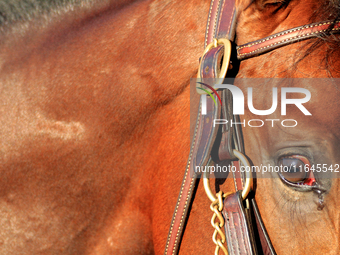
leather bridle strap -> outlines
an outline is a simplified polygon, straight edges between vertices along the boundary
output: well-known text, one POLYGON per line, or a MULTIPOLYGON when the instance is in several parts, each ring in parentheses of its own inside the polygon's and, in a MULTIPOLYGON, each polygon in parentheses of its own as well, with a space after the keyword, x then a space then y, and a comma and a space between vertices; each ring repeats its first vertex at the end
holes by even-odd
POLYGON ((289 44, 311 38, 321 36, 326 32, 335 33, 339 33, 340 27, 340 22, 335 23, 331 21, 322 21, 324 22, 314 23, 294 28, 266 37, 262 39, 245 44, 237 47, 237 56, 239 60, 243 60, 249 58, 254 57, 259 55, 289 44))
POLYGON ((223 215, 225 220, 225 230, 229 255, 237 255, 235 254, 244 255, 252 255, 257 254, 255 246, 255 242, 252 235, 253 231, 247 215, 244 208, 243 203, 241 196, 241 192, 238 191, 226 197, 224 203, 223 215))
MULTIPOLYGON (((197 176, 190 177, 190 173, 195 173, 194 166, 206 166, 209 160, 212 148, 214 144, 218 129, 213 126, 213 119, 219 119, 221 115, 221 107, 219 104, 215 105, 212 98, 208 97, 206 99, 207 111, 206 115, 202 115, 199 109, 192 147, 186 169, 185 175, 182 184, 180 193, 177 201, 170 228, 167 240, 164 254, 178 254, 180 243, 187 218, 188 218, 189 206, 192 203, 193 193, 198 182, 197 176)), ((235 18, 235 0, 213 0, 211 3, 206 32, 206 40, 205 44, 210 44, 217 35, 233 39, 235 32, 235 26, 234 22, 235 18)), ((221 57, 221 45, 209 51, 201 61, 209 68, 202 69, 201 78, 216 78, 219 63, 217 60, 219 55, 221 57)), ((218 92, 223 101, 225 96, 220 92, 218 92)))

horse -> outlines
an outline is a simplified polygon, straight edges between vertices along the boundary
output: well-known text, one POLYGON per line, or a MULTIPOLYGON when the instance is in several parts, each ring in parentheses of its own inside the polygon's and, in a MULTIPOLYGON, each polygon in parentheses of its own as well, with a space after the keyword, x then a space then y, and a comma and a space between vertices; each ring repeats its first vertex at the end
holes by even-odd
MULTIPOLYGON (((0 254, 160 254, 164 252, 168 231, 190 148, 190 91, 189 80, 196 77, 199 60, 203 50, 205 24, 209 9, 209 0, 172 1, 160 0, 136 1, 52 1, 44 4, 33 0, 21 4, 15 1, 2 3, 1 18, 0 120, 1 158, 0 254)), ((317 210, 318 199, 315 194, 288 187, 279 178, 257 179, 255 197, 269 236, 277 254, 337 254, 339 249, 338 179, 325 179, 320 182, 326 191, 324 196, 325 206, 323 210, 317 210)), ((264 128, 243 130, 246 153, 254 165, 277 160, 278 151, 291 155, 304 156, 312 162, 313 158, 322 163, 337 164, 339 157, 338 107, 329 108, 326 103, 337 106, 338 90, 336 86, 311 87, 315 96, 305 105, 313 114, 313 123, 309 118, 299 122, 299 128, 289 130, 264 128), (296 145, 283 146, 288 141, 296 145)), ((326 31, 324 36, 295 43, 241 62, 236 78, 326 78, 339 76, 339 37, 326 31)), ((236 5, 238 12, 236 31, 236 44, 241 45, 294 27, 325 20, 338 20, 339 13, 339 1, 293 0, 237 0, 236 5)), ((200 182, 195 195, 181 245, 180 254, 208 254, 213 252, 210 203, 200 182)), ((227 192, 233 188, 233 180, 228 178, 220 185, 215 183, 215 188, 227 192)), ((260 96, 253 99, 258 108, 267 106, 260 96)), ((272 92, 272 87, 265 87, 262 96, 272 92)), ((246 112, 242 119, 253 119, 252 113, 246 112)), ((247 84, 235 84, 245 92, 247 84)), ((292 118, 302 113, 293 110, 292 118)))

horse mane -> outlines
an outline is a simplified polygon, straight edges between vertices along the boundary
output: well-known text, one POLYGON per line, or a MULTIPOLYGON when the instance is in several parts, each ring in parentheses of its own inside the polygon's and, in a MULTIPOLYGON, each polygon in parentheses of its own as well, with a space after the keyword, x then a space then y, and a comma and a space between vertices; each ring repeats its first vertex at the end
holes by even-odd
MULTIPOLYGON (((0 2, 0 26, 11 24, 17 21, 24 21, 29 20, 43 14, 48 14, 54 12, 58 12, 62 9, 73 8, 78 6, 91 5, 89 6, 98 5, 106 5, 110 4, 117 8, 117 7, 131 2, 133 0, 63 0, 4 0, 0 2)), ((324 16, 322 20, 330 19, 339 20, 340 18, 340 0, 330 0, 328 1, 324 1, 318 10, 315 11, 315 16, 324 16)), ((251 3, 255 2, 257 0, 252 0, 251 3)), ((287 4, 290 0, 286 0, 287 4)))
POLYGON ((68 6, 74 6, 91 1, 89 0, 44 0, 46 1, 38 0, 5 0, 0 2, 0 25, 2 26, 7 24, 11 24, 16 21, 29 20, 42 14, 47 14, 52 12, 57 11, 68 6))
POLYGON ((135 0, 4 0, 0 2, 0 27, 9 26, 19 21, 28 21, 46 14, 48 16, 54 13, 58 14, 76 8, 84 8, 93 9, 94 7, 97 9, 117 9, 135 0))

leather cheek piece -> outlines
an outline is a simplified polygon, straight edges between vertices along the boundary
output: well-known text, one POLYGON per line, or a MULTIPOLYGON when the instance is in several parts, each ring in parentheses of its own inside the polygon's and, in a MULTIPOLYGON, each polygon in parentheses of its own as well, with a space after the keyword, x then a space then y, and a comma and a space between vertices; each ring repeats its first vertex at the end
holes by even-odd
POLYGON ((256 249, 253 245, 254 244, 251 226, 245 212, 241 196, 241 192, 239 191, 232 194, 225 198, 224 202, 223 215, 225 219, 225 229, 228 251, 229 255, 250 255, 257 254, 256 249))
POLYGON ((241 191, 229 195, 224 201, 223 215, 225 220, 225 229, 227 244, 229 255, 250 255, 255 254, 276 255, 275 251, 271 243, 268 235, 261 218, 256 202, 254 198, 251 199, 251 208, 246 208, 244 207, 241 195, 241 191), (250 223, 256 222, 255 227, 250 223))

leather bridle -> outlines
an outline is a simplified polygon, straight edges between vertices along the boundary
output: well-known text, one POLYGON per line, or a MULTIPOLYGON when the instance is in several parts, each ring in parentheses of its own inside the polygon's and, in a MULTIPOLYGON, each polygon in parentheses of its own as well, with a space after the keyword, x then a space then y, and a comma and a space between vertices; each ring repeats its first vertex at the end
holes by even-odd
MULTIPOLYGON (((217 91, 218 95, 214 94, 215 100, 219 95, 222 100, 222 106, 214 103, 213 98, 201 95, 201 100, 206 100, 207 109, 206 115, 202 115, 199 109, 192 146, 180 192, 171 224, 164 254, 178 254, 181 240, 190 205, 193 201, 193 194, 200 176, 195 174, 194 166, 206 166, 214 162, 230 161, 238 170, 234 174, 235 192, 230 194, 219 193, 215 196, 210 190, 208 176, 203 176, 204 184, 207 194, 212 202, 211 208, 214 212, 214 220, 219 219, 215 226, 214 241, 216 245, 215 255, 221 249, 226 254, 276 254, 268 236, 252 193, 248 193, 252 185, 251 176, 243 176, 239 170, 240 160, 243 165, 249 164, 244 154, 241 126, 237 125, 231 127, 214 127, 212 119, 225 119, 238 121, 239 116, 232 114, 232 102, 230 93, 227 89, 217 91), (225 234, 220 229, 224 224, 225 234), (227 251, 223 243, 227 243, 227 251), (256 246, 256 242, 261 244, 256 246)), ((234 48, 225 40, 234 41, 237 18, 237 9, 235 5, 235 0, 212 0, 210 7, 206 29, 205 44, 206 50, 201 58, 198 77, 202 79, 225 77, 229 64, 229 58, 226 47, 234 48), (221 69, 221 58, 224 63, 221 69)), ((324 21, 294 28, 275 34, 265 38, 236 47, 238 60, 243 60, 263 54, 289 44, 310 38, 321 36, 326 32, 331 33, 337 33, 340 29, 340 22, 324 21)), ((197 91, 202 94, 202 90, 197 91)))

